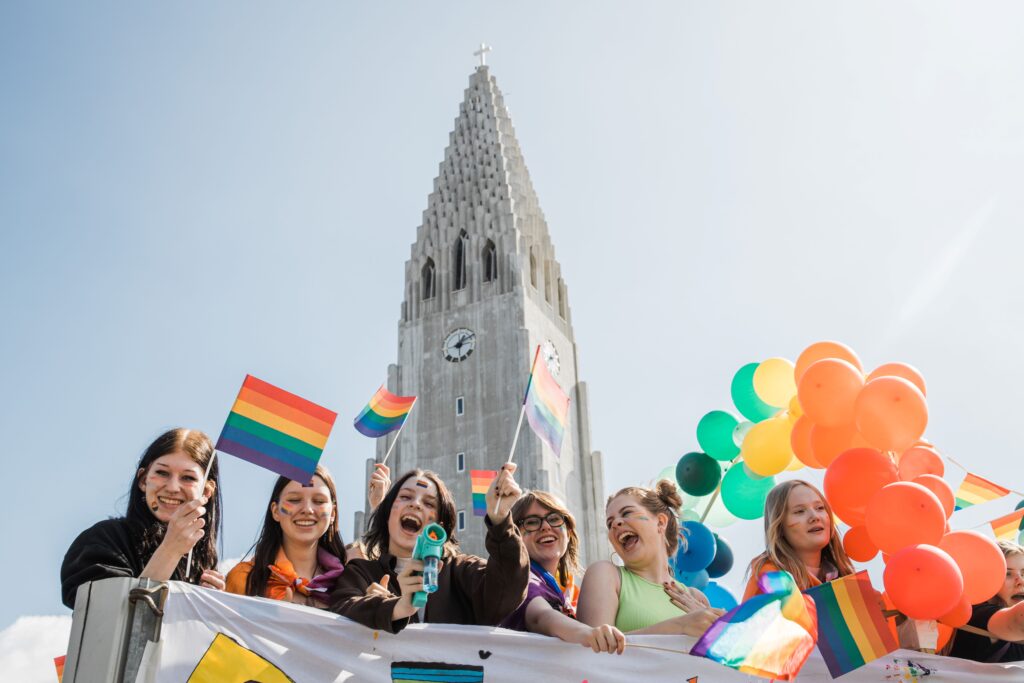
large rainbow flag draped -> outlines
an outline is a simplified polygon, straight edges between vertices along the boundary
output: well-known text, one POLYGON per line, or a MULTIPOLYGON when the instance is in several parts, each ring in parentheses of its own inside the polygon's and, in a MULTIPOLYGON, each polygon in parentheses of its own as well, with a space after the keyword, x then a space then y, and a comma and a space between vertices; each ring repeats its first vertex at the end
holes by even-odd
POLYGON ((955 496, 955 510, 960 510, 971 506, 1000 498, 1009 494, 1010 490, 971 473, 967 473, 955 496))
POLYGON ((336 413, 247 374, 216 445, 217 450, 240 458, 302 483, 308 482, 314 473, 336 418, 336 413))
POLYGON ((487 512, 486 505, 486 493, 491 483, 497 477, 497 471, 493 470, 470 470, 472 496, 473 512, 474 516, 485 516, 487 512))
POLYGON ((1024 519, 1024 509, 1017 509, 1017 510, 991 521, 990 525, 997 540, 1013 541, 1022 527, 1022 519, 1024 519))
POLYGON ((416 400, 417 396, 398 396, 391 393, 382 385, 370 400, 364 409, 354 420, 354 426, 356 430, 368 437, 375 438, 382 436, 402 427, 416 400))
POLYGON ((534 432, 550 446, 557 456, 560 452, 568 415, 569 399, 551 375, 545 362, 538 363, 540 356, 540 347, 538 345, 523 403, 527 419, 534 432))
POLYGON ((817 637, 814 601, 801 594, 790 574, 781 571, 764 573, 759 579, 760 594, 754 596, 723 615, 711 626, 691 649, 690 654, 708 658, 741 672, 779 680, 794 680, 814 647, 817 637))
POLYGON ((809 589, 805 593, 813 598, 816 608, 818 628, 818 647, 832 677, 836 678, 894 651, 898 648, 879 605, 879 596, 872 586, 866 571, 861 571, 809 589))

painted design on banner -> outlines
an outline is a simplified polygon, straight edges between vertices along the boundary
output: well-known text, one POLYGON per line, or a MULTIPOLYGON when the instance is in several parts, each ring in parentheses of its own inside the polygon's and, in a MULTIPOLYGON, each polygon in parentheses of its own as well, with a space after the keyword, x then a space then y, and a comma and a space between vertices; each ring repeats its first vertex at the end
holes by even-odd
POLYGON ((218 633, 188 679, 186 683, 295 683, 295 681, 266 659, 241 645, 226 635, 218 633))
POLYGON ((916 683, 922 678, 938 673, 936 669, 930 668, 922 664, 909 660, 898 658, 893 658, 893 664, 887 664, 886 669, 887 673, 886 680, 893 681, 903 681, 911 683, 916 683))
POLYGON ((392 662, 391 667, 391 677, 392 683, 415 683, 428 681, 436 683, 484 683, 484 670, 483 666, 444 663, 438 662, 392 662))

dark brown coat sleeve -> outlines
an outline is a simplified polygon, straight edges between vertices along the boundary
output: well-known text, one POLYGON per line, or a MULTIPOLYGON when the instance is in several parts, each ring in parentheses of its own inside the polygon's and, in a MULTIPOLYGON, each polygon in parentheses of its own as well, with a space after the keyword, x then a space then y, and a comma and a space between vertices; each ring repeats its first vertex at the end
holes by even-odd
POLYGON ((393 609, 400 598, 394 593, 397 582, 396 576, 386 568, 380 560, 366 560, 354 559, 347 563, 344 571, 339 578, 331 595, 331 610, 367 627, 393 633, 397 633, 409 623, 409 618, 398 620, 392 620, 393 609), (379 582, 385 574, 390 574, 389 587, 393 594, 390 598, 365 595, 367 589, 373 582, 379 582))
POLYGON ((496 625, 516 609, 525 600, 529 578, 529 558, 518 531, 509 518, 494 526, 488 518, 484 518, 487 529, 485 544, 488 554, 486 562, 474 556, 463 555, 453 558, 452 583, 467 597, 473 612, 472 623, 480 625, 496 625))

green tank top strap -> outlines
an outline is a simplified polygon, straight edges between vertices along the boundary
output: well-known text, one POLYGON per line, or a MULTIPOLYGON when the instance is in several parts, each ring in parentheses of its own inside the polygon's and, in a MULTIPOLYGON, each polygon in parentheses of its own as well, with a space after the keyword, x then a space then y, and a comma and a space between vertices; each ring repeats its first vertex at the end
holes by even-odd
POLYGON ((618 569, 620 581, 619 604, 615 622, 615 627, 624 632, 635 631, 685 613, 673 604, 662 586, 643 579, 621 565, 618 569))

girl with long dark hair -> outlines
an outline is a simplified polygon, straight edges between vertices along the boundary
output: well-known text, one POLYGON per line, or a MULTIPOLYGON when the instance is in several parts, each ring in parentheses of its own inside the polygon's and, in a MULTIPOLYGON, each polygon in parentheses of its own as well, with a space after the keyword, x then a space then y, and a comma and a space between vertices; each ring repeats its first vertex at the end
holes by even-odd
POLYGON ((162 434, 152 442, 140 458, 131 480, 125 516, 101 521, 80 534, 67 551, 61 568, 62 598, 65 605, 73 608, 78 587, 86 582, 115 577, 139 577, 162 581, 185 580, 210 588, 224 589, 224 578, 216 569, 218 560, 217 541, 221 524, 221 495, 218 470, 213 444, 202 431, 176 428, 162 434), (186 556, 192 551, 191 572, 186 576, 186 556), (204 487, 203 477, 209 465, 209 474, 204 487))

